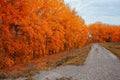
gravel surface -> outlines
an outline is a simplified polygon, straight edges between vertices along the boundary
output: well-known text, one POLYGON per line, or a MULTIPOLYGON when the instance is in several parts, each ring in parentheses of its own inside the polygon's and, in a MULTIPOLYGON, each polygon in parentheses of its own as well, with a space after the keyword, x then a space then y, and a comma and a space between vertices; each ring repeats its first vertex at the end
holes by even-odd
MULTIPOLYGON (((120 60, 114 55, 109 51, 103 47, 102 47, 98 44, 93 44, 90 52, 89 53, 88 57, 87 58, 84 66, 77 66, 71 65, 63 67, 59 67, 50 71, 43 71, 39 72, 39 74, 34 75, 36 76, 32 76, 33 79, 38 80, 56 80, 56 78, 67 77, 72 77, 73 79, 74 80, 120 80, 120 60)), ((25 80, 25 78, 20 78, 17 80, 25 80)))

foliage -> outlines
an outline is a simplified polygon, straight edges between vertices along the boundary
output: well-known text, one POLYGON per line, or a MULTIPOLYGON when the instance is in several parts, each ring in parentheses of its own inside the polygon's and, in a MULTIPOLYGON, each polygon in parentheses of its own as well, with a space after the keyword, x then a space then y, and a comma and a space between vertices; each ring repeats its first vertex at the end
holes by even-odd
POLYGON ((97 23, 93 24, 88 27, 85 25, 84 21, 81 17, 77 16, 75 10, 71 10, 68 6, 64 4, 64 0, 0 0, 0 69, 14 65, 18 63, 30 62, 33 59, 42 57, 46 55, 54 54, 59 52, 73 49, 78 48, 80 48, 88 43, 93 42, 119 42, 120 40, 120 27, 118 26, 110 25, 106 25, 101 23, 97 23))
POLYGON ((120 26, 112 25, 104 24, 100 23, 97 23, 89 25, 89 33, 88 31, 89 35, 89 41, 92 42, 103 42, 101 43, 106 42, 120 42, 120 26))
POLYGON ((68 50, 76 48, 79 48, 83 46, 87 43, 87 29, 84 23, 84 21, 81 17, 77 16, 75 11, 70 9, 69 7, 65 5, 63 0, 15 0, 0 0, 0 58, 0 68, 4 68, 10 66, 11 66, 17 63, 29 62, 34 59, 37 58, 41 57, 45 55, 48 55, 60 52, 61 51, 68 50))

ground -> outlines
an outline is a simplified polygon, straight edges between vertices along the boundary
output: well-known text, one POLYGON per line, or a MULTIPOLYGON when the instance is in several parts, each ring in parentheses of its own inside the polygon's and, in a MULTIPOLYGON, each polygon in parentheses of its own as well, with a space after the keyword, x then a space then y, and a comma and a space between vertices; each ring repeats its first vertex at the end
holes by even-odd
POLYGON ((40 71, 36 74, 33 76, 27 77, 21 78, 23 77, 16 79, 19 80, 120 80, 120 60, 111 52, 98 44, 93 44, 84 64, 85 65, 79 66, 73 65, 61 66, 51 70, 47 71, 40 71))
POLYGON ((120 43, 101 43, 102 46, 109 50, 114 54, 120 59, 120 43))
POLYGON ((60 66, 71 65, 83 65, 89 52, 91 48, 91 45, 88 45, 80 49, 70 50, 71 51, 66 51, 59 53, 51 55, 47 55, 39 59, 32 60, 30 63, 24 63, 23 65, 23 63, 15 65, 11 67, 8 67, 0 71, 0 78, 4 78, 11 77, 15 79, 22 76, 23 77, 28 77, 30 79, 32 78, 28 76, 35 75, 38 71, 45 70, 50 70, 60 66))

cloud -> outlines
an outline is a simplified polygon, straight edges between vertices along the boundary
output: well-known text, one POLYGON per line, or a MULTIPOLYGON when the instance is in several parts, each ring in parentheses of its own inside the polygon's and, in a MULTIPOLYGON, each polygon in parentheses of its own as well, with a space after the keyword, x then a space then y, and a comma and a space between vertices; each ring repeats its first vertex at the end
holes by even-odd
POLYGON ((104 23, 115 24, 116 24, 120 25, 120 7, 119 9, 120 5, 120 0, 98 0, 100 1, 96 0, 65 0, 66 3, 70 3, 69 4, 72 8, 76 8, 77 14, 81 16, 85 19, 86 23, 90 24, 91 23, 100 21, 104 23), (114 20, 113 22, 111 21, 114 20))
POLYGON ((120 25, 120 16, 82 16, 82 17, 86 22, 86 24, 92 24, 90 23, 100 22, 108 24, 116 25, 120 25))

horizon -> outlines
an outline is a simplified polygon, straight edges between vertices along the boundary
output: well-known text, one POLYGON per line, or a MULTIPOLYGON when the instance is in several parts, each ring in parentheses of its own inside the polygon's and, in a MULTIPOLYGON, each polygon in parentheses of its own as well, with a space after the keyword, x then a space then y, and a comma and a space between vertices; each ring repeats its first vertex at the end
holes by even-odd
POLYGON ((65 1, 65 5, 66 4, 72 9, 76 9, 74 10, 78 13, 76 14, 80 16, 84 19, 86 25, 93 24, 97 22, 101 22, 101 23, 113 25, 120 25, 120 7, 119 9, 120 5, 120 0, 99 0, 101 1, 95 0, 90 0, 92 1, 88 0, 63 0, 65 1))

